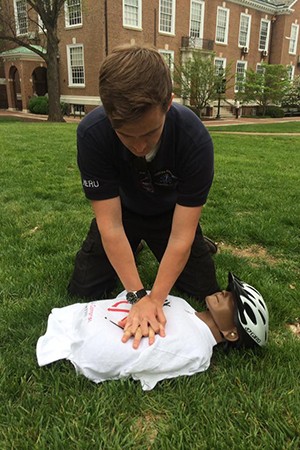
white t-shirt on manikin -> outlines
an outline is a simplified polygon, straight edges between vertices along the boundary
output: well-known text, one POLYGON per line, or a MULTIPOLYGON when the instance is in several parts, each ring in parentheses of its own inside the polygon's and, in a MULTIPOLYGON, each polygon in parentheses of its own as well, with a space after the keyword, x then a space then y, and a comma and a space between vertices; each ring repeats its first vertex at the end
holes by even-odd
POLYGON ((116 299, 95 301, 88 303, 79 303, 61 308, 54 308, 49 316, 46 334, 39 338, 36 349, 38 364, 42 366, 64 358, 71 361, 77 371, 97 383, 107 380, 118 379, 131 376, 134 380, 140 380, 143 390, 150 390, 154 388, 158 381, 183 375, 191 375, 206 370, 209 366, 212 353, 216 341, 207 325, 195 315, 195 310, 183 299, 169 295, 164 305, 163 309, 167 320, 165 337, 156 336, 154 344, 149 346, 147 338, 143 338, 138 349, 132 349, 132 339, 125 344, 121 342, 123 330, 114 324, 127 316, 131 306, 126 302, 124 290, 116 299))

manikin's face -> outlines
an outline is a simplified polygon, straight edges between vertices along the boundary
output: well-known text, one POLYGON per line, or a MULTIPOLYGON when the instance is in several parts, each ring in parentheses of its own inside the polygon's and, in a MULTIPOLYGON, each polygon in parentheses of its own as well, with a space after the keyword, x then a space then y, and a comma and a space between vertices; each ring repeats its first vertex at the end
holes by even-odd
POLYGON ((215 322, 219 329, 226 339, 234 341, 238 339, 237 330, 234 321, 234 313, 235 307, 233 295, 231 292, 226 291, 222 291, 206 297, 205 301, 208 308, 215 322))
POLYGON ((115 131, 120 140, 128 150, 132 152, 135 156, 144 157, 155 149, 160 139, 163 129, 165 121, 166 113, 162 111, 161 106, 153 106, 137 120, 132 122, 129 122, 118 128, 115 131))

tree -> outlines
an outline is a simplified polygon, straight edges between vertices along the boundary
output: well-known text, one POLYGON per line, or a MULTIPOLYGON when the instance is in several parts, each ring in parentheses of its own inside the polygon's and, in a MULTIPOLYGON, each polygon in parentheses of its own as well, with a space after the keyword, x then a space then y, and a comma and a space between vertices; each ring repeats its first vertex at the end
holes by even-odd
POLYGON ((300 76, 297 77, 293 79, 291 83, 284 96, 282 100, 282 106, 290 108, 291 107, 300 109, 300 76))
POLYGON ((0 7, 0 40, 5 40, 27 48, 31 50, 43 58, 47 64, 47 76, 49 103, 49 111, 48 120, 56 122, 64 121, 60 105, 59 61, 59 50, 58 46, 59 42, 57 27, 58 19, 64 4, 64 0, 27 0, 26 3, 28 29, 28 33, 20 34, 17 32, 13 4, 12 0, 1 0, 0 7), (33 32, 36 37, 32 40, 33 32))
POLYGON ((237 83, 238 91, 236 98, 244 103, 255 102, 262 108, 262 114, 265 115, 268 105, 280 105, 289 85, 288 75, 288 71, 287 67, 283 65, 262 63, 258 72, 251 69, 245 72, 245 78, 237 83))
POLYGON ((180 96, 192 106, 199 117, 201 116, 203 108, 204 108, 208 105, 210 101, 214 100, 220 96, 225 94, 227 87, 226 83, 229 78, 230 67, 228 67, 220 73, 217 69, 214 63, 214 54, 203 54, 199 52, 194 52, 191 58, 186 61, 184 61, 178 66, 175 65, 174 78, 175 85, 174 90, 176 94, 180 96))

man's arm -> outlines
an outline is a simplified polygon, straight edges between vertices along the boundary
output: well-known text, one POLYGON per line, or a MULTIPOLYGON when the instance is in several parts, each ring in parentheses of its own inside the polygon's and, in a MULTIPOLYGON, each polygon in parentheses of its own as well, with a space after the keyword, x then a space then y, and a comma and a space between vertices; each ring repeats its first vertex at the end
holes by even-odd
POLYGON ((144 310, 144 304, 149 301, 161 308, 171 289, 187 263, 195 236, 196 229, 202 212, 202 206, 196 207, 185 207, 180 205, 176 205, 174 213, 171 232, 165 253, 161 261, 157 275, 153 286, 151 292, 147 298, 140 300, 132 309, 126 321, 125 330, 131 330, 132 333, 125 334, 122 342, 127 342, 133 333, 140 326, 144 335, 146 328, 148 325, 147 317, 144 310))
MULTIPOLYGON (((104 248, 108 258, 115 270, 124 287, 128 291, 137 291, 143 287, 136 265, 134 256, 123 227, 121 206, 119 197, 98 201, 92 201, 92 205, 104 248)), ((149 325, 157 333, 164 335, 165 318, 162 309, 162 304, 155 303, 146 295, 138 304, 140 305, 139 314, 134 318, 133 323, 130 320, 130 330, 127 331, 128 339, 135 333, 141 324, 142 335, 149 336, 149 325)), ((126 324, 125 330, 128 330, 129 325, 126 324)), ((134 305, 131 311, 136 309, 136 305, 134 305)))
POLYGON ((138 290, 143 288, 134 259, 134 256, 124 230, 122 220, 122 214, 120 200, 119 196, 114 198, 98 201, 92 201, 92 205, 95 215, 98 228, 101 235, 103 246, 110 262, 116 271, 126 290, 138 290))
POLYGON ((151 299, 158 301, 163 303, 177 279, 183 270, 188 260, 193 242, 195 237, 196 229, 200 219, 202 210, 202 206, 196 207, 186 207, 177 204, 175 208, 174 213, 171 232, 165 253, 161 261, 157 275, 150 295, 151 299))

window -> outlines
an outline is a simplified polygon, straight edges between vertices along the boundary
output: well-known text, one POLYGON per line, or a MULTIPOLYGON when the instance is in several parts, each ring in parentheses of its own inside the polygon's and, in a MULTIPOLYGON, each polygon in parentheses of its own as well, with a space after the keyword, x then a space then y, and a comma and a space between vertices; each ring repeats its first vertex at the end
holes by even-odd
POLYGON ((85 115, 85 109, 84 105, 80 104, 71 104, 70 106, 71 111, 69 112, 74 116, 79 116, 81 117, 85 115))
POLYGON ((65 26, 67 27, 71 27, 75 26, 82 25, 82 15, 81 0, 67 0, 65 3, 65 26))
POLYGON ((126 27, 141 28, 142 24, 142 7, 141 0, 123 0, 123 26, 126 27))
POLYGON ((216 75, 220 75, 224 70, 226 66, 226 59, 224 58, 218 58, 218 57, 214 59, 215 69, 216 75))
POLYGON ((227 44, 228 40, 228 35, 229 15, 229 9, 221 7, 218 7, 217 17, 216 32, 216 42, 219 43, 227 44))
POLYGON ((174 51, 168 50, 159 50, 159 52, 163 57, 169 68, 172 76, 173 73, 174 67, 174 51))
POLYGON ((177 0, 160 0, 160 4, 159 25, 159 31, 165 33, 174 34, 175 32, 175 1, 177 0))
POLYGON ((270 21, 268 20, 262 19, 261 22, 260 30, 259 43, 259 50, 262 51, 267 51, 268 49, 269 41, 270 25, 270 21))
POLYGON ((256 68, 256 73, 261 74, 265 73, 264 72, 264 67, 259 63, 257 63, 256 68))
POLYGON ((238 45, 241 47, 249 47, 250 38, 250 34, 251 16, 243 13, 241 13, 240 20, 239 39, 238 45))
POLYGON ((23 35, 27 33, 28 31, 28 21, 27 8, 27 4, 26 0, 15 0, 14 3, 15 20, 16 26, 16 34, 19 35, 23 35))
POLYGON ((67 47, 68 61, 69 85, 70 86, 77 86, 84 87, 85 83, 84 64, 84 58, 83 45, 71 45, 67 47))
POLYGON ((243 83, 245 80, 246 73, 247 63, 246 61, 237 61, 236 69, 235 82, 235 86, 234 91, 237 92, 242 92, 243 90, 243 83))
POLYGON ((202 38, 203 36, 203 23, 204 9, 204 5, 203 1, 197 0, 191 0, 190 24, 190 36, 194 38, 202 38))
POLYGON ((290 41, 289 48, 289 53, 292 54, 296 54, 298 37, 299 31, 299 25, 297 24, 292 24, 291 27, 290 41))
POLYGON ((288 80, 292 81, 294 78, 294 76, 295 66, 291 65, 290 64, 287 68, 288 80))

